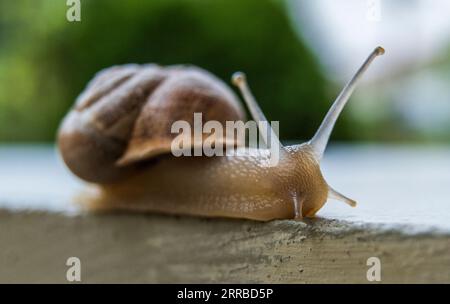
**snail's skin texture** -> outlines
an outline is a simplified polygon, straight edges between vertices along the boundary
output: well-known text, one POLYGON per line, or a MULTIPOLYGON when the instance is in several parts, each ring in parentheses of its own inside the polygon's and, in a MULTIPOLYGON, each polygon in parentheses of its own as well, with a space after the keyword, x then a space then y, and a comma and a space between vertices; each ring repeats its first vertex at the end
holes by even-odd
POLYGON ((328 194, 328 187, 322 175, 318 164, 309 145, 289 146, 278 166, 268 167, 268 150, 254 149, 242 156, 204 157, 175 157, 168 155, 160 159, 145 170, 119 183, 99 186, 99 193, 89 199, 90 208, 109 209, 113 208, 129 210, 152 211, 173 214, 186 214, 213 217, 221 217, 244 218, 263 221, 278 219, 312 217, 326 202, 328 194), (301 214, 296 215, 296 210, 301 210, 301 214))

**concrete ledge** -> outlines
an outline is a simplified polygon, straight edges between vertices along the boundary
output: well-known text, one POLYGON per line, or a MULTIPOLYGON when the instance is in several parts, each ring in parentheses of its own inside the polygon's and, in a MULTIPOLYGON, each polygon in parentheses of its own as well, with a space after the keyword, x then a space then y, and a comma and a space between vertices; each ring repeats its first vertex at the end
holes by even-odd
POLYGON ((407 235, 394 231, 385 231, 374 228, 355 228, 343 222, 321 219, 306 222, 282 221, 263 223, 249 221, 127 214, 80 215, 70 216, 53 213, 0 211, 0 283, 24 282, 37 283, 66 282, 67 258, 73 256, 80 258, 82 265, 82 282, 89 283, 99 282, 106 283, 118 282, 155 283, 257 282, 284 283, 366 283, 367 259, 372 256, 380 258, 382 265, 382 283, 415 283, 450 282, 450 239, 448 235, 438 234, 407 235))

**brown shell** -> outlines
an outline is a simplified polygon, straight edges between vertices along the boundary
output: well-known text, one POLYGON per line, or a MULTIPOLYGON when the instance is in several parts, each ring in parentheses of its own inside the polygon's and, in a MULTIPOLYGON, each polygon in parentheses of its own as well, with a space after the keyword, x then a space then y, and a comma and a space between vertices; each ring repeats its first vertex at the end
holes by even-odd
POLYGON ((137 163, 148 160, 160 154, 170 153, 171 143, 177 134, 171 134, 171 125, 178 120, 184 120, 192 124, 194 113, 202 113, 204 121, 216 120, 220 122, 244 120, 245 114, 235 95, 226 84, 210 73, 197 67, 189 66, 173 66, 165 67, 149 64, 147 65, 126 65, 112 67, 99 72, 77 99, 73 108, 66 116, 61 125, 58 135, 58 143, 63 159, 72 172, 81 178, 91 182, 102 183, 114 182, 131 173, 138 167, 137 163))

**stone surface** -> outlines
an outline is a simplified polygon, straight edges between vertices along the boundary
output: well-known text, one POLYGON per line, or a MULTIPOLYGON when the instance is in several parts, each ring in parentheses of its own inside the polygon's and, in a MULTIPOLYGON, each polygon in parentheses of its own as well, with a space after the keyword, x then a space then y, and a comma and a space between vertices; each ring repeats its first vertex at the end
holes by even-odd
POLYGON ((450 243, 447 235, 422 235, 406 236, 393 232, 383 232, 367 229, 356 229, 346 224, 329 220, 310 221, 306 223, 290 221, 277 221, 266 223, 236 220, 212 219, 150 215, 120 214, 71 216, 33 212, 29 213, 10 213, 3 211, 0 215, 0 282, 66 282, 66 259, 73 256, 80 258, 82 282, 137 282, 191 283, 218 282, 330 283, 366 283, 367 259, 373 256, 380 258, 382 268, 381 277, 383 283, 426 282, 450 282, 450 243))

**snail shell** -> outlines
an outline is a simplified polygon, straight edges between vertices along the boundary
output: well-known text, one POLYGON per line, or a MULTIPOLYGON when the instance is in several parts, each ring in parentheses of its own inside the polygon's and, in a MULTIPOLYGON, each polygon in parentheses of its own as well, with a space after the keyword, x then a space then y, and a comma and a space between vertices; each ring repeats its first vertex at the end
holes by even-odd
MULTIPOLYGON (((193 125, 193 113, 202 113, 204 121, 216 120, 220 122, 245 120, 245 113, 236 96, 228 86, 212 74, 200 68, 191 66, 176 66, 162 67, 154 64, 140 65, 132 64, 112 67, 99 72, 77 99, 74 106, 63 121, 58 133, 58 144, 64 161, 71 171, 79 177, 87 181, 102 184, 118 181, 136 171, 140 162, 148 161, 162 154, 170 153, 172 140, 178 135, 170 133, 173 122, 183 120, 193 125)), ((223 137, 223 142, 228 143, 227 138, 223 137)))

